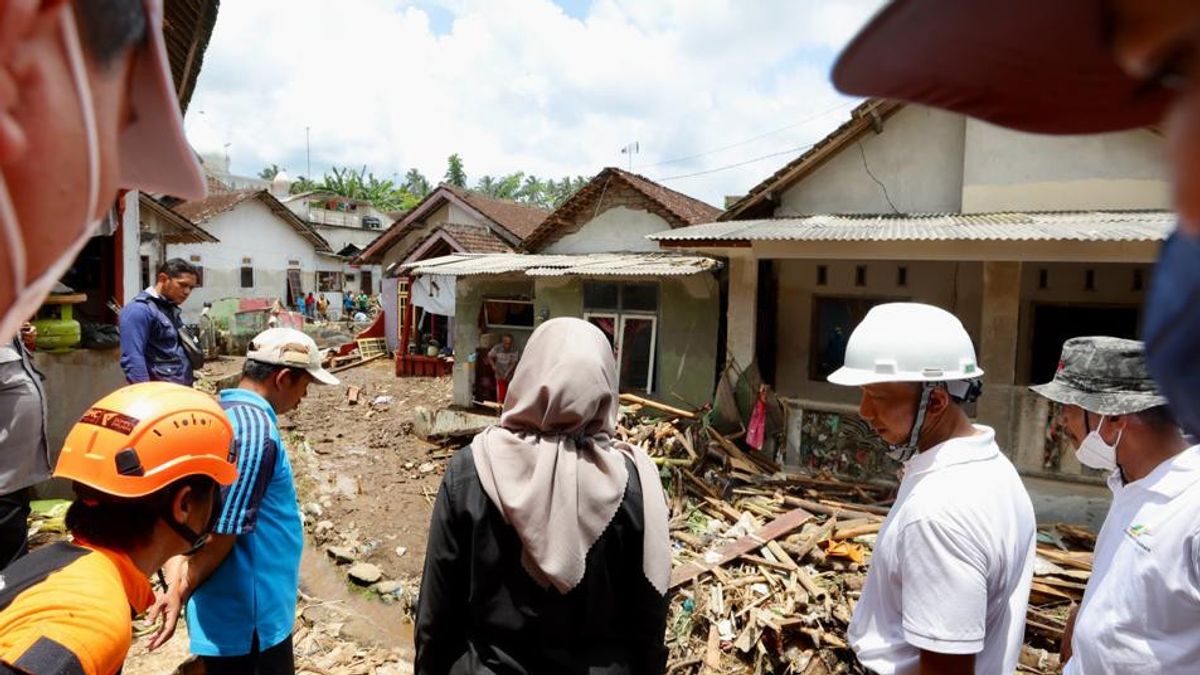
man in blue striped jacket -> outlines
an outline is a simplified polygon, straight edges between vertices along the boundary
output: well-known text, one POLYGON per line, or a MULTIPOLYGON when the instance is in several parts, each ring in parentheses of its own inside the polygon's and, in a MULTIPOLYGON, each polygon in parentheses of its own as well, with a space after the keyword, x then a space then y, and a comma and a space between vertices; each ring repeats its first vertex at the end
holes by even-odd
POLYGON ((152 638, 150 649, 156 648, 172 636, 181 605, 187 601, 187 620, 192 652, 204 660, 207 673, 293 673, 292 629, 296 604, 303 535, 290 461, 279 432, 277 415, 293 410, 305 396, 309 383, 337 385, 339 381, 321 367, 321 358, 315 341, 300 331, 289 328, 271 328, 252 339, 238 388, 221 391, 220 400, 233 425, 239 479, 226 491, 211 542, 192 557, 173 561, 167 567, 168 591, 161 596, 151 612, 151 618, 164 614, 163 628, 152 638))

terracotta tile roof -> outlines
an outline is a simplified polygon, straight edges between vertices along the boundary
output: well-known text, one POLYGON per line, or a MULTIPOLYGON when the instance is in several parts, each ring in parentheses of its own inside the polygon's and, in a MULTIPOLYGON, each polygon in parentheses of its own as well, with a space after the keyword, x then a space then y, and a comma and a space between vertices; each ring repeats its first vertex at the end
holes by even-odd
POLYGON ((545 210, 503 200, 494 199, 473 191, 442 183, 427 195, 422 201, 405 213, 367 247, 361 255, 354 260, 354 264, 372 264, 380 262, 385 254, 410 232, 421 227, 424 219, 447 202, 453 202, 472 210, 505 231, 491 234, 501 240, 518 243, 535 230, 548 214, 545 210))
POLYGON ((254 198, 259 191, 253 190, 238 190, 240 191, 212 192, 205 199, 181 202, 173 207, 176 212, 195 223, 203 223, 222 213, 230 210, 245 201, 254 198))
POLYGON ((439 227, 463 247, 463 252, 472 253, 499 253, 512 251, 512 247, 498 237, 487 227, 457 224, 447 224, 439 227))
POLYGON ((201 224, 252 199, 258 199, 296 232, 313 244, 316 251, 320 252, 333 253, 328 242, 317 232, 266 190, 240 190, 222 193, 211 194, 204 199, 182 202, 171 207, 178 214, 197 224, 201 224))
POLYGON ((196 224, 155 199, 147 193, 139 192, 138 196, 140 209, 144 212, 154 213, 158 217, 162 231, 161 236, 166 244, 210 243, 219 243, 218 239, 196 224))
POLYGON ((549 212, 543 209, 510 201, 492 198, 481 193, 451 185, 442 185, 447 189, 478 211, 522 240, 531 234, 546 218, 549 212))
POLYGON ((548 216, 541 225, 524 240, 523 249, 531 251, 539 250, 580 227, 580 215, 595 213, 594 205, 607 194, 614 194, 611 181, 618 181, 644 197, 647 209, 659 215, 673 227, 682 227, 714 221, 721 214, 721 210, 706 203, 661 185, 642 176, 613 167, 604 169, 548 216))
POLYGON ((623 178, 636 188, 668 209, 687 225, 693 225, 713 221, 721 214, 722 210, 704 202, 664 186, 640 175, 631 173, 614 167, 612 171, 623 178))

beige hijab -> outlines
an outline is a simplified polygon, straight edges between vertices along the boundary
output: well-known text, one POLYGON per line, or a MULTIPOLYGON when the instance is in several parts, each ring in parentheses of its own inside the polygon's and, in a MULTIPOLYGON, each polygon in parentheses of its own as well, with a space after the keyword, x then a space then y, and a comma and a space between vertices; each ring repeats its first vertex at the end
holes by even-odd
POLYGON ((477 435, 472 444, 475 465, 485 492, 518 534, 524 546, 523 566, 543 586, 552 585, 564 595, 578 584, 584 575, 587 553, 606 528, 622 502, 628 478, 625 456, 633 459, 642 488, 645 514, 643 572, 660 595, 667 591, 671 565, 667 507, 657 468, 643 450, 613 438, 619 403, 615 364, 610 343, 600 330, 583 319, 561 318, 545 322, 532 335, 511 381, 500 422, 477 435))

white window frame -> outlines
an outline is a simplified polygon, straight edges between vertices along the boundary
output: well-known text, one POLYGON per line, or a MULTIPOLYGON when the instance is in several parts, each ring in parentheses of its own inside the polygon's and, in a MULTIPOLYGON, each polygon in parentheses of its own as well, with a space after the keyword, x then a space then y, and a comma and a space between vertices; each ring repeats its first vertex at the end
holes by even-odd
POLYGON ((624 348, 623 340, 627 319, 651 321, 651 351, 646 379, 647 388, 641 391, 652 394, 655 390, 655 372, 657 356, 657 330, 658 318, 657 314, 631 312, 627 313, 622 313, 607 311, 597 311, 595 312, 584 312, 583 317, 585 321, 590 321, 591 317, 613 319, 615 332, 614 338, 617 364, 621 363, 624 348))

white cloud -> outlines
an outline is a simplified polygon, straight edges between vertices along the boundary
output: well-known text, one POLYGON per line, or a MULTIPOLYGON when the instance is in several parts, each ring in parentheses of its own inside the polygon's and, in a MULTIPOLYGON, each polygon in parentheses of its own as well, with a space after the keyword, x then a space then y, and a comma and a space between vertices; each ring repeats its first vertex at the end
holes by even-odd
MULTIPOLYGON (((521 170, 544 177, 594 173, 606 165, 625 165, 619 148, 636 139, 642 148, 633 168, 655 179, 707 170, 810 143, 844 119, 851 102, 832 91, 827 74, 833 55, 879 4, 879 0, 828 0, 740 2, 736 0, 596 0, 580 21, 547 0, 441 1, 436 9, 420 3, 367 0, 255 0, 223 3, 187 120, 188 135, 200 151, 220 151, 227 142, 236 171, 249 174, 274 161, 294 175, 305 173, 305 127, 311 127, 312 171, 318 175, 332 165, 365 165, 384 178, 416 166, 435 182, 443 173, 447 155, 459 151, 471 177, 521 170), (684 162, 658 163, 719 148, 789 125, 798 126, 749 143, 684 162), (430 15, 432 11, 450 11, 454 22, 439 34, 430 15)), ((670 186, 719 205, 724 195, 743 192, 791 157, 781 156, 730 170, 667 182, 670 186)))

